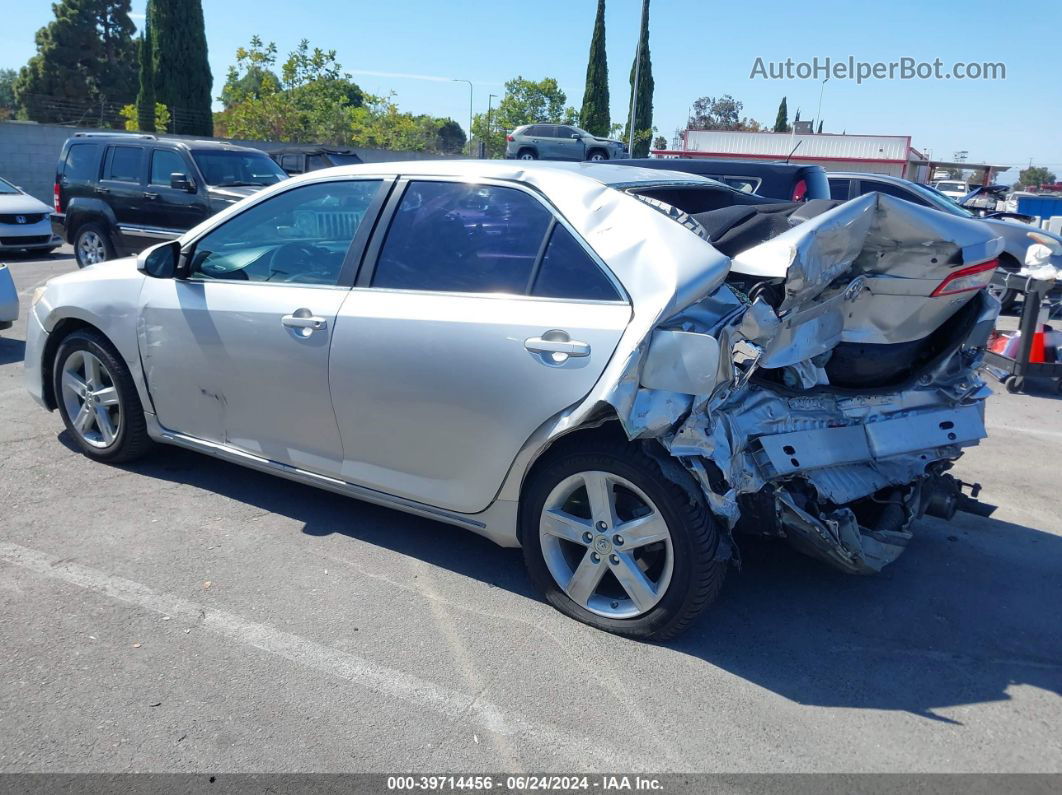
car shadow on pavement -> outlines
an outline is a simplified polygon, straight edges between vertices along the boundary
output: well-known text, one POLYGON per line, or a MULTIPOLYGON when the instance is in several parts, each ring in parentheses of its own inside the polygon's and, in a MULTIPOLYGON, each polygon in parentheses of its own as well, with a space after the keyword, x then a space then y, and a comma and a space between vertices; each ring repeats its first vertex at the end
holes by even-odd
MULTIPOLYGON (((1062 695, 1062 635, 1057 610, 1062 601, 1062 537, 1005 521, 960 514, 953 524, 924 518, 908 551, 878 576, 863 577, 841 574, 792 550, 783 542, 741 538, 742 571, 731 570, 719 599, 686 634, 655 648, 690 655, 802 705, 900 711, 960 725, 963 718, 938 715, 934 710, 1009 699, 1008 687, 1030 685, 1062 695)), ((306 486, 171 446, 125 469, 146 476, 189 485, 302 522, 302 532, 310 536, 342 535, 403 554, 538 601, 526 576, 519 551, 499 547, 471 532, 306 486)), ((68 448, 75 449, 65 430, 59 437, 68 448)))
POLYGON ((22 362, 25 355, 25 341, 2 336, 0 336, 0 365, 22 362))
POLYGON ((1008 522, 959 514, 953 524, 923 518, 908 551, 880 574, 868 577, 845 575, 787 549, 786 545, 750 539, 742 543, 743 570, 730 575, 719 600, 689 633, 667 644, 802 705, 902 711, 960 725, 963 716, 942 717, 935 710, 1009 699, 1008 687, 1029 685, 1062 695, 1062 630, 1057 609, 1062 600, 1062 537, 1008 522))

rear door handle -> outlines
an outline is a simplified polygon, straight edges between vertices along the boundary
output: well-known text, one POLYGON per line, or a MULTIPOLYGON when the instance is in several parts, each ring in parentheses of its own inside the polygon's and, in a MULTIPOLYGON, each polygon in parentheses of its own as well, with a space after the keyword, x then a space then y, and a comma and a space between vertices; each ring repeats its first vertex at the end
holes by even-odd
POLYGON ((110 192, 110 189, 105 187, 97 186, 96 188, 96 192, 105 194, 110 192))
POLYGON ((540 337, 533 337, 525 340, 524 347, 529 351, 535 353, 559 353, 574 357, 585 357, 590 355, 591 349, 589 344, 581 341, 566 339, 548 339, 540 337))
POLYGON ((308 310, 297 310, 294 314, 286 315, 281 318, 282 325, 289 328, 308 329, 312 331, 327 329, 327 320, 321 317, 308 314, 308 310), (299 314, 302 312, 307 312, 307 314, 299 314))
POLYGON ((145 198, 150 200, 159 199, 159 193, 153 192, 145 192, 144 195, 145 198))

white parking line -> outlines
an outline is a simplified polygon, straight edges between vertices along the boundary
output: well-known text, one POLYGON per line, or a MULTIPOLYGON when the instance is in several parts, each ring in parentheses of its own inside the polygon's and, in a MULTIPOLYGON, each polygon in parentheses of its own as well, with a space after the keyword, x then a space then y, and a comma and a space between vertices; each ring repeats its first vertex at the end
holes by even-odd
POLYGON ((1062 438, 1062 432, 1002 424, 986 423, 986 426, 989 431, 1001 431, 1026 434, 1033 436, 1039 437, 1062 438))
POLYGON ((11 543, 0 542, 0 561, 158 613, 184 620, 225 638, 278 656, 308 668, 346 680, 375 692, 440 714, 455 721, 467 718, 490 731, 507 736, 517 736, 580 761, 592 758, 609 767, 634 770, 644 767, 645 761, 550 725, 537 723, 470 694, 463 693, 375 663, 366 659, 228 612, 198 604, 173 595, 157 592, 142 584, 95 569, 49 556, 43 552, 11 543))

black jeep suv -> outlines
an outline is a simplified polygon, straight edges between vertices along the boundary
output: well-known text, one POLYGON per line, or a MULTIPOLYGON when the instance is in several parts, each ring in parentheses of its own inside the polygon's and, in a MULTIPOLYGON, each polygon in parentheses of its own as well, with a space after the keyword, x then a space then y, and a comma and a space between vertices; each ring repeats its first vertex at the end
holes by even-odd
POLYGON ((264 152, 219 142, 161 138, 146 134, 112 133, 78 133, 64 142, 55 176, 53 230, 73 245, 79 267, 120 256, 133 254, 161 240, 175 238, 213 214, 257 190, 288 177, 264 152))

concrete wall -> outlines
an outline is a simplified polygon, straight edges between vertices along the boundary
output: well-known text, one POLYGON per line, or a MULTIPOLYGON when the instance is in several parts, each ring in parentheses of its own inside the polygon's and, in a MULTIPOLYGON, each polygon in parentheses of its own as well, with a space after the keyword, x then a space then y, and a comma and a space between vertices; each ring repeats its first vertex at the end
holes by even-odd
MULTIPOLYGON (((53 125, 7 121, 0 123, 0 175, 50 206, 52 202, 54 180, 58 158, 64 142, 76 132, 88 132, 101 130, 53 125)), ((400 152, 352 147, 365 162, 382 162, 398 160, 435 159, 443 156, 422 152, 400 152)), ((213 138, 208 140, 227 140, 235 144, 253 147, 267 151, 289 145, 283 143, 213 138)), ((194 136, 179 136, 166 134, 167 138, 204 139, 194 136)))

